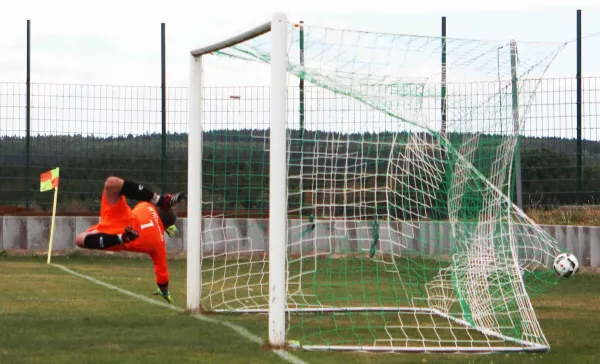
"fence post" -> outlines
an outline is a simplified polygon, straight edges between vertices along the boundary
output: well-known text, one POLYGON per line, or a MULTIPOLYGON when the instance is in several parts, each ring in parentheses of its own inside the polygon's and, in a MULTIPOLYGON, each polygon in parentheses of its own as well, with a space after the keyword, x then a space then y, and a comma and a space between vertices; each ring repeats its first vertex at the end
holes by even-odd
POLYGON ((512 97, 513 128, 517 139, 514 158, 515 158, 515 191, 517 203, 517 206, 522 209, 523 207, 522 184, 521 171, 520 144, 520 130, 519 107, 518 87, 517 66, 517 43, 513 40, 510 44, 511 73, 512 97))
POLYGON ((300 66, 302 67, 301 72, 299 84, 299 99, 300 97, 299 106, 300 135, 301 144, 304 139, 304 129, 305 105, 304 82, 304 28, 303 21, 299 21, 299 42, 300 66))
POLYGON ((162 132, 161 145, 162 149, 161 160, 161 190, 163 194, 166 193, 166 186, 167 152, 167 127, 166 125, 167 121, 166 114, 166 69, 165 34, 165 23, 161 23, 161 116, 162 132))
POLYGON ((441 34, 442 38, 441 67, 441 73, 442 71, 441 80, 441 129, 442 137, 446 135, 447 109, 447 101, 446 97, 447 89, 447 79, 446 48, 446 18, 444 15, 442 18, 442 25, 441 34))
MULTIPOLYGON (((450 157, 446 148, 445 139, 447 135, 447 62, 447 37, 446 16, 442 16, 441 21, 441 98, 440 102, 441 122, 441 159, 444 164, 450 161, 450 157)), ((438 211, 438 218, 443 219, 447 219, 448 203, 448 190, 451 176, 446 172, 440 189, 436 192, 438 202, 436 208, 438 211)), ((449 171, 449 168, 444 168, 445 171, 449 171)))
MULTIPOLYGON (((299 29, 299 60, 301 68, 299 84, 299 124, 300 151, 299 160, 301 171, 303 170, 304 164, 303 152, 304 146, 304 137, 305 131, 304 127, 305 113, 305 91, 304 50, 305 45, 304 32, 304 22, 300 20, 298 25, 299 29)), ((301 178, 299 184, 299 203, 300 219, 304 219, 304 204, 303 181, 301 178)))
POLYGON ((30 211, 30 179, 31 157, 31 105, 30 107, 31 91, 30 63, 31 57, 31 21, 27 20, 26 61, 26 141, 26 160, 25 183, 24 183, 26 203, 26 210, 30 211))
POLYGON ((576 31, 577 35, 576 59, 577 67, 576 79, 577 83, 576 94, 576 114, 577 126, 576 124, 577 142, 576 162, 577 170, 577 203, 582 203, 583 193, 583 179, 582 156, 582 32, 581 11, 579 8, 577 11, 576 31))

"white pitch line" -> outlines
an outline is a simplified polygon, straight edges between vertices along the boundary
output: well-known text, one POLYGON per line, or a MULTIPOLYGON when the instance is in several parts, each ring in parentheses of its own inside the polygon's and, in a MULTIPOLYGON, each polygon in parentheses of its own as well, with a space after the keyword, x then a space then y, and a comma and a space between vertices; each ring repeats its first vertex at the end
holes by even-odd
MULTIPOLYGON (((50 264, 72 275, 82 278, 109 289, 117 291, 123 294, 151 304, 167 308, 179 312, 184 312, 182 308, 163 302, 156 300, 147 297, 121 288, 102 281, 87 275, 79 273, 59 264, 52 263, 50 264)), ((245 328, 228 321, 221 321, 198 314, 190 316, 205 322, 226 326, 231 329, 246 339, 254 343, 259 345, 263 343, 263 340, 246 329, 245 328)), ((274 353, 281 358, 286 361, 293 364, 307 364, 306 362, 284 350, 273 350, 274 353)))

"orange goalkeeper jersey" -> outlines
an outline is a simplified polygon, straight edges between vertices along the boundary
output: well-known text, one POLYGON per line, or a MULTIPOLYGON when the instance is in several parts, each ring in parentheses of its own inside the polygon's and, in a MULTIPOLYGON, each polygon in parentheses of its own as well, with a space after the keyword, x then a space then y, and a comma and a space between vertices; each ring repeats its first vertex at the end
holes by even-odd
POLYGON ((158 214, 156 206, 148 202, 140 202, 132 210, 129 207, 123 195, 120 200, 114 206, 109 206, 103 197, 101 212, 101 220, 99 224, 90 227, 87 231, 97 230, 109 234, 119 234, 123 232, 127 226, 130 226, 139 233, 139 237, 135 240, 131 242, 111 247, 105 250, 112 251, 125 251, 149 254, 154 264, 154 270, 157 284, 168 284, 169 278, 164 231, 164 227, 158 214))

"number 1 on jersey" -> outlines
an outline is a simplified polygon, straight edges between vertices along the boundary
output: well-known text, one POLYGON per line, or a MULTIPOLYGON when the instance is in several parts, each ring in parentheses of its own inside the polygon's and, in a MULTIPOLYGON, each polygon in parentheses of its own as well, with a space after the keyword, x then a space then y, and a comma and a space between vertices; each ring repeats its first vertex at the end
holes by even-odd
POLYGON ((154 226, 154 224, 152 220, 149 221, 149 222, 140 226, 141 229, 143 229, 154 226))

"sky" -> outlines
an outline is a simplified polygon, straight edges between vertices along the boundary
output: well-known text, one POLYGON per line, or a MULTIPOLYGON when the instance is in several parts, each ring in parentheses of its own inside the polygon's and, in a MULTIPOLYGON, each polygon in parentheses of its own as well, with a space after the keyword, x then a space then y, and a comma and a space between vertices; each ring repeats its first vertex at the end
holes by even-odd
MULTIPOLYGON (((356 1, 322 0, 185 1, 181 0, 155 1, 122 0, 82 1, 56 0, 52 1, 28 0, 12 1, 4 0, 0 18, 0 82, 24 82, 26 65, 26 21, 31 19, 31 82, 36 83, 110 85, 141 85, 159 87, 161 83, 160 34, 162 21, 166 24, 166 68, 167 86, 188 87, 189 52, 232 36, 269 21, 274 12, 284 12, 291 22, 302 20, 308 25, 427 36, 440 36, 441 16, 446 16, 448 38, 469 38, 524 42, 569 42, 547 73, 547 77, 575 77, 576 8, 583 11, 583 68, 583 76, 600 76, 600 4, 595 0, 567 1, 562 0, 446 1, 421 0, 413 1, 372 0, 360 2, 356 1)), ((111 118, 101 117, 107 122, 119 122, 118 128, 107 133, 157 131, 159 121, 156 114, 132 117, 145 120, 134 125, 130 116, 117 114, 111 118)), ((90 122, 92 130, 77 121, 82 117, 73 112, 61 131, 102 134, 103 124, 90 122)), ((38 130, 49 132, 60 131, 54 122, 62 117, 36 114, 40 120, 38 130)), ((9 125, 5 107, 4 122, 0 104, 0 135, 20 128, 22 117, 13 117, 16 126, 9 125)), ((177 107, 185 108, 184 101, 177 107)), ((182 117, 178 122, 186 124, 182 117)))
MULTIPOLYGON (((31 0, 5 1, 0 16, 0 81, 23 81, 25 77, 26 21, 31 19, 32 43, 32 82, 111 84, 126 85, 160 85, 160 22, 166 23, 166 41, 167 83, 171 86, 187 86, 188 59, 189 51, 237 34, 268 21, 274 12, 285 12, 290 21, 304 20, 308 24, 348 29, 436 36, 440 35, 441 16, 447 16, 448 37, 532 41, 572 41, 575 37, 576 8, 583 9, 583 35, 600 34, 600 5, 591 0, 571 1, 548 0, 506 1, 407 1, 371 0, 367 2, 333 0, 329 1, 316 0, 190 1, 173 0, 165 1, 110 0, 102 1, 35 1, 31 0)), ((600 36, 584 41, 584 74, 600 75, 600 36)), ((565 62, 564 69, 555 71, 557 75, 574 76, 575 68, 573 60, 565 62)), ((571 55, 575 54, 574 42, 565 52, 571 55)))

